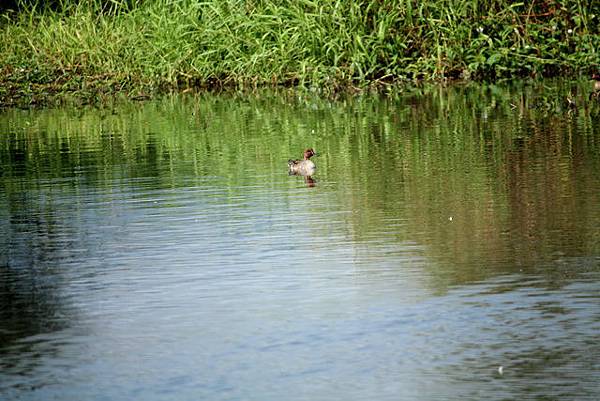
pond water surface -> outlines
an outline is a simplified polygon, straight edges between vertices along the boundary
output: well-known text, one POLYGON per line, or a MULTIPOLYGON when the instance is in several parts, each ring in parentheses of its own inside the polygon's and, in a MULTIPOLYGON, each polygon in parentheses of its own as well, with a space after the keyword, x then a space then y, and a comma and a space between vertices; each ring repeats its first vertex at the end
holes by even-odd
POLYGON ((586 84, 546 83, 506 87, 462 85, 414 90, 392 96, 365 95, 330 101, 300 93, 172 97, 145 103, 127 103, 98 109, 4 110, 0 117, 0 400, 597 400, 600 396, 600 106, 587 100, 586 84), (315 147, 317 171, 313 178, 287 175, 287 159, 299 157, 305 147, 315 147), (566 98, 576 98, 576 107, 569 107, 566 98))

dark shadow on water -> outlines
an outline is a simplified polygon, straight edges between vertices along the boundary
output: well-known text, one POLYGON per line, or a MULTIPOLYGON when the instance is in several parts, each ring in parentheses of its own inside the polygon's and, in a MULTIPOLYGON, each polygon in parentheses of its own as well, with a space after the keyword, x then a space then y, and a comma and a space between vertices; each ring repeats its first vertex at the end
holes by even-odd
POLYGON ((66 281, 64 264, 69 261, 65 256, 65 250, 74 246, 74 242, 56 239, 64 228, 51 210, 45 208, 47 203, 41 205, 28 193, 10 194, 8 199, 0 198, 3 209, 2 217, 6 219, 0 234, 0 245, 3 250, 0 256, 0 342, 0 369, 6 372, 24 373, 36 367, 36 360, 57 353, 61 345, 49 343, 40 348, 46 337, 69 328, 77 315, 73 309, 70 302, 64 295, 66 281))

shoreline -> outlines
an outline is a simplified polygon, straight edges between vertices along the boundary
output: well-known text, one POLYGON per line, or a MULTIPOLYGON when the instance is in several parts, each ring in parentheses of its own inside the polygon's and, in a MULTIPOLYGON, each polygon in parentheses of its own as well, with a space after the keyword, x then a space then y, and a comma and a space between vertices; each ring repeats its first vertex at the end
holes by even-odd
POLYGON ((318 0, 298 2, 248 0, 244 2, 150 0, 133 6, 126 1, 104 3, 100 0, 81 2, 64 0, 52 9, 34 0, 18 11, 0 9, 0 107, 32 107, 65 103, 92 104, 120 97, 136 100, 149 99, 166 93, 299 87, 329 95, 396 88, 421 82, 475 81, 486 82, 527 78, 556 77, 579 78, 600 72, 600 11, 590 5, 586 8, 576 0, 561 0, 555 3, 525 5, 508 2, 454 0, 448 3, 399 1, 363 3, 318 0))

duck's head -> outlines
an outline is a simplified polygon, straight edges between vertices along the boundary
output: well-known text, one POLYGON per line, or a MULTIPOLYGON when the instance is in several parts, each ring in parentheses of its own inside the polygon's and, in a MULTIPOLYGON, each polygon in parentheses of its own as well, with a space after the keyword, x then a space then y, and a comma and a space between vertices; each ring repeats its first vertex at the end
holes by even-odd
POLYGON ((311 148, 309 148, 304 151, 304 159, 307 160, 311 158, 312 156, 316 156, 318 154, 311 148))

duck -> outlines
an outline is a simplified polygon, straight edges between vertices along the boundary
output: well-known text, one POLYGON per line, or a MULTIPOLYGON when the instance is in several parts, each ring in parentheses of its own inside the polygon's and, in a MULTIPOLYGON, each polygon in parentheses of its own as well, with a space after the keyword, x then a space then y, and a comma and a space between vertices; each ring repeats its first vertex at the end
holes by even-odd
POLYGON ((289 173, 293 175, 311 176, 315 172, 316 168, 315 164, 310 160, 310 158, 317 155, 313 148, 309 148, 304 151, 302 160, 295 160, 291 159, 288 161, 289 173))
POLYGON ((593 90, 590 94, 589 97, 591 101, 592 97, 600 100, 600 72, 592 74, 592 80, 594 80, 594 85, 593 90))

